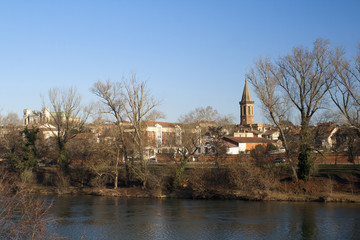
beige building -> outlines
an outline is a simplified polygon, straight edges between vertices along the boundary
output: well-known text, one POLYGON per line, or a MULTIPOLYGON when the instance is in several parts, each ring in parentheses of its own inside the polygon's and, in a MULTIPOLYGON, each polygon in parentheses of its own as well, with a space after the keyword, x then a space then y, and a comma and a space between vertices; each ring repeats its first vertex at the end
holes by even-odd
POLYGON ((41 123, 45 123, 50 121, 50 113, 48 108, 43 108, 42 111, 34 110, 33 111, 29 109, 24 109, 23 114, 23 125, 27 126, 28 125, 41 123))

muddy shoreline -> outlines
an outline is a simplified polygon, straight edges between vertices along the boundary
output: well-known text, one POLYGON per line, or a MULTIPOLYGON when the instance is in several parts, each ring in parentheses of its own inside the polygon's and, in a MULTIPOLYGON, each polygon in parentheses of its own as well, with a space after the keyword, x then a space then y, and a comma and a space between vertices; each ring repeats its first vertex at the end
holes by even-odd
POLYGON ((163 193, 161 192, 151 192, 140 187, 128 187, 130 188, 120 187, 118 189, 104 188, 92 188, 86 187, 82 188, 74 187, 70 187, 65 190, 60 191, 53 187, 47 187, 36 185, 30 186, 30 188, 32 193, 38 195, 70 195, 74 196, 81 195, 104 196, 109 197, 132 198, 157 198, 194 199, 232 200, 255 201, 278 201, 301 202, 320 202, 329 203, 333 202, 350 203, 360 203, 360 194, 354 194, 342 192, 324 193, 326 192, 314 193, 287 193, 275 191, 265 191, 249 192, 237 191, 219 192, 208 195, 194 197, 192 190, 186 190, 163 193))

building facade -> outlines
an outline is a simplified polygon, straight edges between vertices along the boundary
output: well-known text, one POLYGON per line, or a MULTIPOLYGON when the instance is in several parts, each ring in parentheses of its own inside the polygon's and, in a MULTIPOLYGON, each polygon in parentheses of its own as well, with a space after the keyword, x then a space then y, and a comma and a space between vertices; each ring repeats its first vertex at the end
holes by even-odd
POLYGON ((42 111, 34 110, 33 111, 29 109, 24 109, 23 114, 23 125, 27 126, 28 125, 34 124, 45 123, 50 121, 50 113, 48 108, 43 108, 42 111))

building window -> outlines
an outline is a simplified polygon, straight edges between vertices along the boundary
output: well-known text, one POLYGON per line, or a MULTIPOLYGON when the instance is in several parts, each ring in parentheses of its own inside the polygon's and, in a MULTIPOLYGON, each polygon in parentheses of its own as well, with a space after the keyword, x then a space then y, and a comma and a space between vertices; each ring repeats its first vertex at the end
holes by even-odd
POLYGON ((175 139, 177 139, 175 141, 177 145, 180 145, 181 143, 181 131, 180 127, 176 127, 176 135, 175 139))
POLYGON ((157 125, 156 128, 156 133, 157 145, 160 146, 163 142, 162 130, 162 126, 161 125, 157 125))

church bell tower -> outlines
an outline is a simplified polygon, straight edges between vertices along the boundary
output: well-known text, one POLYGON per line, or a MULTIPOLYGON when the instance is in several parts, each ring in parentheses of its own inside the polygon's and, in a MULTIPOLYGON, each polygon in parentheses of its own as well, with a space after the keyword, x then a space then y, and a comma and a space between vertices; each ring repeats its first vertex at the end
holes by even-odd
POLYGON ((251 97, 247 82, 246 78, 245 80, 245 84, 241 101, 239 102, 240 106, 240 123, 241 125, 245 125, 254 124, 254 102, 251 97))

